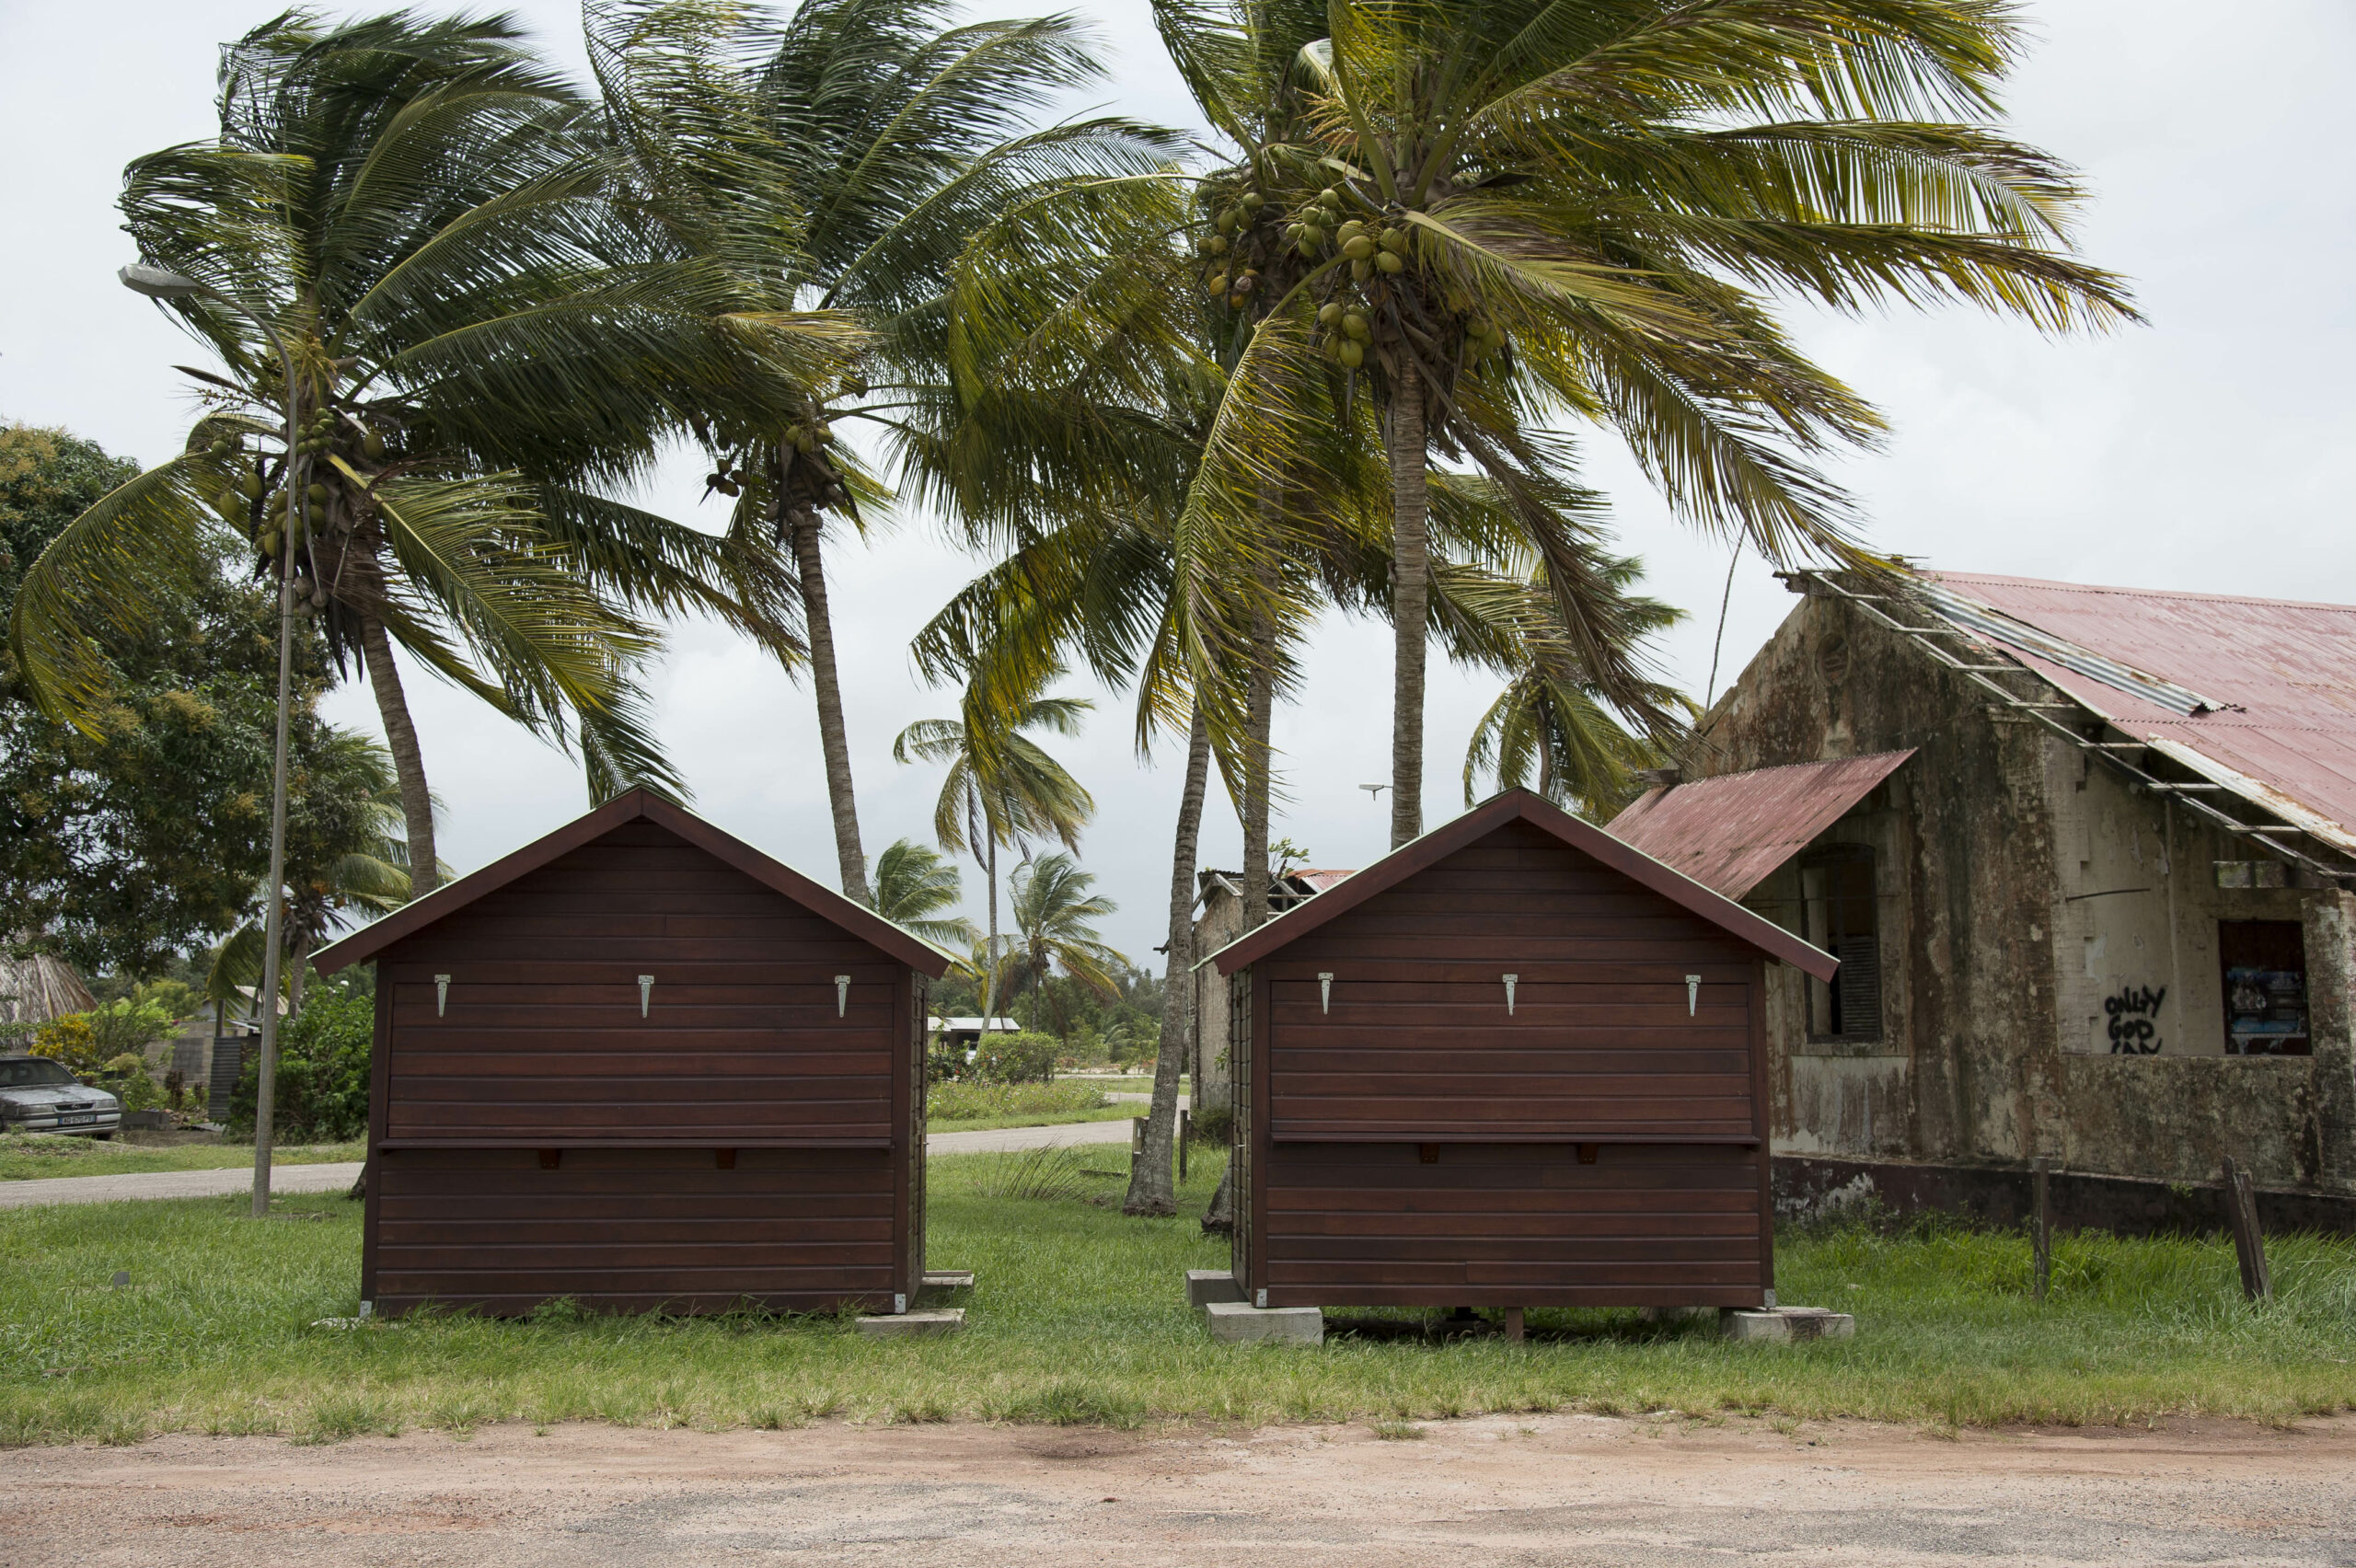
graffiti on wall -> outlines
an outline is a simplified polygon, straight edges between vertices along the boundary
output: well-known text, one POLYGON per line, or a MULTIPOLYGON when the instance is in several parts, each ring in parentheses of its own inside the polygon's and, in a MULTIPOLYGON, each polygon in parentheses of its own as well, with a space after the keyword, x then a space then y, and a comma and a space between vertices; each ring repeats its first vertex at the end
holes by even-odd
POLYGON ((2166 987, 2136 987, 2122 986, 2115 994, 2105 998, 2104 1008, 2108 1019, 2108 1031, 2111 1053, 2144 1055, 2158 1055, 2164 1046, 2157 1029, 2158 1013, 2166 993, 2166 987))

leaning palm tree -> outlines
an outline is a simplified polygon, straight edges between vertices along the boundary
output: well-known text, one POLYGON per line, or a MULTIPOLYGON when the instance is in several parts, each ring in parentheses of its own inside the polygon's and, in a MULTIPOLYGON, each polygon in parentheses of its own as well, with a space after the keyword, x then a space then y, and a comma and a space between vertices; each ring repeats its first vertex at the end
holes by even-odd
MULTIPOLYGON (((1871 568, 1851 502, 1820 470, 1820 455, 1877 435, 1875 411, 1793 347, 1769 311, 1768 291, 1804 292, 1839 308, 1957 297, 2058 330, 2132 319, 2124 287, 2070 254, 2067 224, 2079 194, 2068 169, 1996 132, 1997 89, 2020 44, 2015 13, 1974 0, 1331 0, 1319 39, 1288 60, 1307 131, 1256 144, 1211 181, 1218 210, 1202 271, 1252 336, 1227 395, 1239 407, 1206 462, 1230 492, 1269 469, 1271 419, 1317 363, 1378 410, 1395 524, 1393 844, 1420 832, 1430 452, 1460 456, 1496 479, 1521 512, 1592 679, 1616 705, 1641 700, 1636 673, 1616 666, 1584 618, 1578 563, 1549 524, 1545 490, 1566 480, 1567 448, 1536 432, 1546 421, 1593 420, 1621 433, 1682 517, 1743 536, 1773 562, 1824 557, 1871 568)), ((1185 35, 1198 77, 1269 55, 1261 40, 1299 22, 1295 7, 1156 0, 1165 36, 1185 35)))
POLYGON ((784 651, 797 649, 790 582, 756 553, 621 505, 589 487, 642 472, 675 409, 707 382, 765 386, 817 375, 855 335, 836 317, 733 314, 710 267, 653 256, 609 204, 613 158, 586 131, 591 106, 529 53, 509 20, 394 15, 343 24, 289 11, 224 51, 218 135, 138 159, 127 170, 123 207, 142 256, 202 285, 168 306, 218 364, 189 371, 205 399, 183 453, 100 500, 55 540, 27 574, 10 626, 11 648, 44 704, 78 718, 100 688, 100 638, 140 623, 165 563, 185 559, 201 535, 225 535, 315 620, 336 666, 365 669, 390 744, 419 893, 437 880, 431 791, 394 651, 584 755, 595 797, 632 780, 676 788, 645 726, 632 672, 655 646, 641 614, 690 610, 720 616, 784 651))
POLYGON ((809 0, 780 24, 756 7, 722 0, 606 0, 590 6, 590 51, 618 143, 636 159, 633 211, 680 256, 706 259, 727 271, 745 309, 782 312, 805 302, 855 315, 874 335, 856 372, 807 377, 789 389, 714 387, 689 405, 689 425, 714 462, 711 489, 735 498, 732 536, 771 537, 786 546, 808 629, 810 666, 842 884, 852 898, 868 898, 826 572, 826 542, 846 525, 860 531, 887 497, 847 437, 854 421, 895 436, 911 395, 938 383, 948 269, 976 228, 1040 190, 1148 169, 1164 152, 1161 134, 1121 120, 1098 119, 1033 129, 1028 120, 1052 99, 1103 77, 1086 30, 1070 16, 948 26, 944 0, 809 0))
POLYGON ((1040 730, 1068 736, 1079 732, 1082 717, 1092 706, 1087 699, 1043 698, 995 699, 970 687, 958 720, 921 720, 906 728, 895 741, 894 758, 904 765, 919 760, 949 764, 934 815, 935 839, 945 851, 972 853, 986 877, 987 921, 981 973, 984 1019, 994 1016, 1001 958, 999 916, 999 851, 1053 836, 1076 852, 1079 834, 1095 813, 1091 794, 1024 731, 1040 730))
MULTIPOLYGON (((1112 1000, 1120 990, 1112 972, 1127 967, 1127 959, 1102 940, 1095 922, 1116 912, 1117 905, 1104 896, 1090 893, 1096 877, 1081 870, 1071 855, 1058 852, 1044 855, 1015 873, 1011 913, 1018 934, 1011 958, 1032 993, 1030 1027, 1037 1028, 1039 1005, 1055 971, 1112 1000)), ((1061 1009, 1049 998, 1056 1010, 1059 1034, 1063 1032, 1061 1009)))
POLYGON ((872 867, 872 887, 876 913, 943 947, 971 947, 980 935, 971 920, 963 917, 943 918, 941 912, 954 907, 961 896, 958 869, 930 847, 902 837, 884 849, 872 867))

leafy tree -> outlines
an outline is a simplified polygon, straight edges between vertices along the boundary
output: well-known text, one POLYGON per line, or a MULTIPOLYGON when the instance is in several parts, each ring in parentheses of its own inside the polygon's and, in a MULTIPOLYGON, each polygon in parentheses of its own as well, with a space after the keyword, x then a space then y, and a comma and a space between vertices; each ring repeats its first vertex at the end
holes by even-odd
POLYGON ((208 400, 180 455, 114 490, 82 513, 29 568, 11 617, 11 651, 46 712, 95 728, 106 639, 135 636, 153 612, 160 582, 209 548, 239 551, 273 594, 283 579, 338 671, 357 661, 370 680, 394 758, 420 892, 436 880, 433 801, 392 648, 552 738, 578 738, 596 797, 629 780, 676 788, 645 728, 632 669, 654 646, 639 611, 698 610, 790 648, 790 589, 756 553, 625 507, 585 487, 641 472, 691 389, 710 380, 759 388, 783 366, 803 379, 828 363, 846 333, 826 320, 780 315, 721 319, 730 298, 700 270, 655 259, 609 202, 614 164, 589 102, 529 53, 510 19, 394 14, 342 23, 295 10, 267 22, 223 52, 219 134, 133 161, 122 205, 140 255, 215 290, 167 306, 220 367, 191 371, 208 400), (281 348, 294 363, 293 429, 281 348), (293 537, 283 532, 290 492, 302 511, 293 537))
POLYGON ((961 897, 958 869, 931 848, 902 837, 881 853, 873 869, 872 889, 876 912, 916 934, 943 946, 970 947, 979 935, 972 921, 964 917, 941 918, 941 911, 953 908, 961 897))
MULTIPOLYGON (((1018 935, 1010 957, 1033 995, 1031 1027, 1036 1029, 1038 1008, 1054 970, 1108 997, 1119 995, 1114 971, 1127 968, 1127 959, 1102 940, 1094 922, 1117 911, 1116 904, 1091 891, 1096 877, 1081 870, 1071 855, 1057 851, 1041 857, 1015 873, 1011 913, 1018 935)), ((1058 1035, 1068 1034, 1068 1020, 1058 1012, 1055 1020, 1058 1035)))
MULTIPOLYGON (((237 924, 252 904, 266 867, 275 623, 266 590, 233 583, 220 557, 202 548, 152 575, 144 619, 109 646, 80 728, 43 714, 13 652, 0 653, 0 905, 8 908, 16 940, 42 944, 89 974, 152 974, 237 924)), ((15 588, 19 564, 36 560, 74 520, 137 469, 63 432, 0 426, 0 586, 15 588)), ((305 673, 290 744, 299 772, 337 741, 309 707, 319 683, 305 673)), ((306 640, 297 671, 317 670, 315 646, 306 640)), ((297 813, 323 803, 299 790, 297 813)))

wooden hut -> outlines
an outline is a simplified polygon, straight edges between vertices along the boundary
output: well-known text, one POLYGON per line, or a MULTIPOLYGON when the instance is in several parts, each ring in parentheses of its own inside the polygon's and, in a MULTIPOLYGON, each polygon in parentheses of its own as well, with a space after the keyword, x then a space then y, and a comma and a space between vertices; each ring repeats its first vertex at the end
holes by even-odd
POLYGON ((1209 956, 1230 984, 1230 1053, 1236 1076, 1234 1275, 1247 1303, 1263 1307, 1427 1306, 1504 1309, 1515 1327, 1527 1306, 1769 1306, 1773 1287, 1762 1005, 1764 963, 1783 961, 1826 979, 1836 967, 1830 955, 1533 794, 1518 790, 1496 797, 1209 956))
POLYGON ((748 1302, 777 1309, 906 1311, 924 1274, 924 994, 950 963, 948 954, 677 807, 636 790, 328 948, 316 960, 323 972, 375 959, 376 998, 362 1297, 388 1316, 431 1302, 509 1315, 561 1297, 604 1309, 720 1310, 748 1302))

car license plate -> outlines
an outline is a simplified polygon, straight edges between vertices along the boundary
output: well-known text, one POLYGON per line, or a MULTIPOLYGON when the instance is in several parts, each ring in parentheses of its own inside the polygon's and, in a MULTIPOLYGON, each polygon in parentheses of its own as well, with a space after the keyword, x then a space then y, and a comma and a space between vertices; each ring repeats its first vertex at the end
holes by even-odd
POLYGON ((97 1119, 95 1113, 64 1114, 57 1119, 60 1125, 93 1124, 97 1119))

